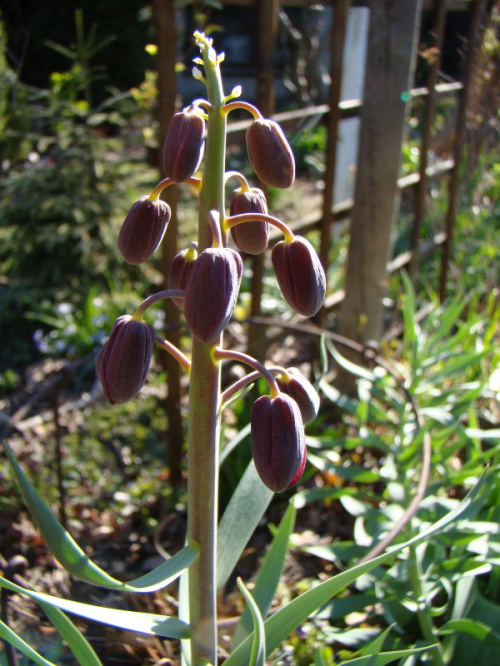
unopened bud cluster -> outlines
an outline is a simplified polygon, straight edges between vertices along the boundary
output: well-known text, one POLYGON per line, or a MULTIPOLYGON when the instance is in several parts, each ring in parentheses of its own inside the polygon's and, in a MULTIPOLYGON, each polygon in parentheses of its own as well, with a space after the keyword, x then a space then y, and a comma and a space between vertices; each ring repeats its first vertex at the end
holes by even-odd
MULTIPOLYGON (((174 257, 169 268, 168 290, 159 294, 157 299, 169 297, 183 310, 186 324, 194 337, 201 343, 221 347, 221 335, 232 317, 239 293, 244 263, 239 252, 252 255, 262 254, 268 248, 270 228, 274 224, 285 236, 272 250, 272 263, 282 294, 291 307, 302 316, 311 317, 322 307, 326 289, 325 275, 315 250, 306 239, 293 234, 285 224, 269 214, 265 195, 261 189, 249 186, 243 175, 231 173, 227 177, 237 176, 240 185, 230 196, 229 211, 210 211, 208 247, 201 247, 195 242, 174 257), (237 249, 227 246, 230 237, 237 249)), ((255 401, 251 412, 252 451, 257 471, 265 484, 274 491, 281 491, 296 483, 302 474, 306 460, 304 425, 314 419, 318 411, 319 399, 313 387, 297 369, 282 370, 276 374, 271 396, 263 395, 255 401)), ((174 114, 169 125, 162 153, 162 163, 166 177, 149 196, 144 196, 133 205, 119 233, 118 246, 125 260, 132 264, 140 264, 149 259, 161 243, 170 219, 170 207, 160 199, 161 190, 174 183, 188 183, 202 191, 204 178, 209 178, 211 165, 206 164, 201 178, 195 176, 204 155, 208 121, 213 110, 208 102, 198 101, 186 109, 174 114)), ((125 402, 135 397, 144 384, 152 358, 155 333, 151 325, 143 321, 142 315, 156 297, 149 297, 133 316, 122 316, 116 322, 97 360, 97 372, 106 398, 112 404, 125 402)), ((295 179, 295 165, 292 151, 279 125, 272 120, 262 118, 255 108, 254 118, 247 131, 246 140, 249 160, 259 180, 266 186, 288 188, 295 179)), ((251 106, 243 102, 241 108, 247 109, 251 106)), ((239 102, 232 102, 231 107, 237 108, 239 102)))

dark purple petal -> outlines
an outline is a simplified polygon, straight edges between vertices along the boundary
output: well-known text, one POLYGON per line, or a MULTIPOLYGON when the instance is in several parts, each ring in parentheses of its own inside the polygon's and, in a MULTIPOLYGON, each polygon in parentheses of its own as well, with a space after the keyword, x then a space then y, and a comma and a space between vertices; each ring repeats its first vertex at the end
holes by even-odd
POLYGON ((279 492, 285 490, 298 481, 304 469, 306 454, 304 426, 298 405, 292 398, 285 394, 280 394, 276 397, 262 396, 257 399, 253 406, 251 414, 251 430, 252 452, 254 461, 258 474, 265 485, 274 492, 279 492))
POLYGON ((281 241, 274 246, 272 253, 272 261, 278 283, 285 299, 296 312, 306 317, 310 317, 317 313, 324 301, 326 290, 326 277, 318 256, 311 244, 305 239, 296 235, 291 242, 281 241))
POLYGON ((129 401, 138 394, 145 382, 152 358, 155 335, 153 327, 148 323, 134 320, 128 315, 123 315, 115 322, 108 339, 101 350, 96 363, 96 372, 101 382, 104 394, 110 404, 120 404, 129 401))
POLYGON ((206 248, 195 261, 187 286, 184 305, 186 321, 194 336, 202 342, 207 343, 213 342, 221 333, 231 318, 239 292, 242 273, 242 261, 240 255, 230 248, 206 248))
POLYGON ((135 203, 130 210, 121 228, 118 238, 118 247, 125 260, 131 264, 139 264, 145 261, 155 252, 163 237, 171 216, 171 210, 167 203, 160 199, 154 200, 148 196, 144 196, 135 203))

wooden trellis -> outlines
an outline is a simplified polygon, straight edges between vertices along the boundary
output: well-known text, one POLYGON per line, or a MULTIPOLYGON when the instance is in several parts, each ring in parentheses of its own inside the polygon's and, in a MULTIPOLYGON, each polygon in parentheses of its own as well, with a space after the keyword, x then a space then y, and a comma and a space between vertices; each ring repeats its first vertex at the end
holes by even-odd
MULTIPOLYGON (((421 135, 419 168, 413 173, 398 179, 394 190, 414 189, 414 211, 409 250, 389 260, 384 269, 388 274, 406 267, 412 277, 417 277, 419 257, 441 250, 440 295, 445 298, 448 267, 450 262, 459 186, 460 165, 465 137, 465 117, 475 49, 480 32, 480 20, 488 0, 329 0, 335 12, 331 28, 331 61, 329 97, 326 104, 275 114, 275 62, 280 0, 224 0, 223 5, 254 6, 257 18, 256 48, 258 53, 256 72, 256 103, 263 113, 278 120, 286 132, 294 129, 308 117, 321 117, 327 128, 323 200, 321 210, 302 220, 293 232, 304 233, 318 229, 320 233, 320 254, 325 267, 328 260, 333 225, 352 217, 356 201, 350 200, 335 203, 333 198, 338 150, 339 127, 345 119, 364 115, 361 100, 340 100, 343 71, 344 46, 349 8, 356 6, 370 7, 373 13, 383 5, 384 11, 392 11, 397 3, 416 10, 418 24, 423 10, 431 11, 433 18, 433 47, 437 56, 428 69, 426 87, 410 89, 409 99, 423 101, 425 109, 421 135), (461 81, 450 83, 437 83, 447 14, 455 10, 469 11, 469 31, 461 81), (446 97, 455 98, 457 107, 451 158, 429 166, 429 150, 437 101, 446 97), (448 199, 445 223, 431 241, 423 243, 419 237, 425 213, 428 185, 442 178, 448 178, 448 199)), ((175 85, 175 4, 173 0, 154 0, 155 18, 158 31, 159 92, 160 106, 160 143, 168 119, 175 109, 176 90, 175 85)), ((251 316, 258 317, 260 313, 263 268, 262 259, 258 257, 252 260, 253 277, 251 316)), ((178 368, 174 364, 166 368, 168 376, 170 414, 178 413, 177 407, 180 397, 178 368)), ((228 129, 228 142, 241 142, 248 121, 230 122, 228 129)), ((325 312, 342 305, 344 290, 326 295, 325 312)), ((168 439, 175 445, 182 440, 180 423, 171 420, 168 439)), ((169 261, 177 249, 174 233, 168 235, 175 240, 165 247, 165 262, 169 261)), ((312 0, 282 0, 283 7, 313 4, 312 0)), ((174 323, 178 312, 168 311, 166 320, 174 323)), ((179 456, 171 449, 170 455, 172 463, 179 456)), ((170 202, 175 212, 175 199, 170 202)), ((383 76, 392 76, 390 71, 383 76)))

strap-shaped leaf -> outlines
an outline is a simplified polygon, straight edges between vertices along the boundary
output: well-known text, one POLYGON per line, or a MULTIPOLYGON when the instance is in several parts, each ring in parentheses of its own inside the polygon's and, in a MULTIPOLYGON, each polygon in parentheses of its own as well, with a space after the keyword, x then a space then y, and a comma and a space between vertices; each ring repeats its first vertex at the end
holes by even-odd
POLYGON ((48 661, 32 648, 1 620, 0 621, 0 637, 33 661, 40 666, 57 666, 52 662, 48 661))
POLYGON ((175 580, 195 559, 198 555, 198 550, 191 546, 187 546, 150 572, 127 583, 122 582, 109 575, 99 567, 87 556, 61 524, 33 486, 19 465, 10 447, 5 443, 5 450, 11 464, 23 498, 30 511, 32 517, 49 549, 62 566, 77 579, 91 584, 124 592, 138 592, 143 593, 156 591, 165 587, 175 580))
MULTIPOLYGON (((283 518, 260 568, 257 577, 255 585, 252 591, 252 596, 256 603, 262 616, 266 616, 275 594, 280 580, 288 548, 289 539, 295 523, 296 511, 294 504, 290 504, 283 518)), ((235 631, 233 642, 233 646, 237 645, 252 631, 251 609, 247 606, 235 631)))
POLYGON ((49 619, 51 623, 58 631, 81 666, 102 666, 102 663, 90 644, 81 632, 65 614, 59 609, 51 605, 41 602, 39 602, 42 609, 49 619))
POLYGON ((145 613, 98 606, 55 597, 44 593, 28 590, 0 577, 0 586, 29 597, 39 602, 45 603, 70 613, 91 620, 123 629, 166 638, 189 638, 191 634, 190 627, 184 622, 176 618, 172 618, 157 614, 145 613))
POLYGON ((358 666, 384 666, 397 660, 408 657, 437 648, 437 644, 422 647, 405 649, 363 656, 350 660, 341 662, 341 665, 358 666))
POLYGON ((237 583, 240 590, 245 598, 248 608, 252 618, 254 627, 253 638, 251 653, 249 662, 249 666, 265 666, 266 647, 265 638, 265 632, 263 618, 256 602, 252 595, 245 586, 242 580, 238 578, 237 583))
POLYGON ((233 570, 242 552, 266 510, 274 494, 261 481, 256 471, 253 461, 251 461, 232 496, 219 524, 218 544, 217 579, 217 589, 221 589, 233 570))
POLYGON ((500 648, 500 632, 496 631, 491 627, 481 621, 469 618, 456 618, 448 621, 439 629, 439 633, 444 635, 449 634, 454 634, 459 633, 466 634, 480 643, 498 649, 500 648))
MULTIPOLYGON (((373 559, 355 566, 325 581, 294 599, 288 604, 269 617, 265 622, 266 636, 266 644, 269 655, 298 626, 325 603, 352 583, 359 577, 381 564, 391 559, 395 555, 409 546, 419 543, 440 532, 460 517, 463 519, 471 516, 477 511, 480 500, 475 501, 484 484, 487 473, 485 471, 474 487, 462 501, 451 511, 442 518, 416 536, 404 543, 391 547, 388 551, 373 559)), ((253 636, 251 635, 242 642, 224 663, 224 666, 245 666, 248 662, 253 636)))

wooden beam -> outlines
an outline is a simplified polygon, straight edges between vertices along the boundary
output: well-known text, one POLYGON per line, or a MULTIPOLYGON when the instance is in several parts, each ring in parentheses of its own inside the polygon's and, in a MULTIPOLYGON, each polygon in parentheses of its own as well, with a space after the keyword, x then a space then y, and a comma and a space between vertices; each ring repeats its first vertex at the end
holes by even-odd
POLYGON ((341 310, 340 323, 341 334, 362 343, 368 340, 381 340, 384 312, 382 302, 386 290, 387 276, 387 264, 392 252, 392 236, 394 222, 399 205, 398 179, 405 128, 406 104, 413 76, 419 31, 421 0, 407 0, 400 2, 393 0, 374 0, 371 4, 364 93, 362 110, 358 164, 345 283, 346 296, 341 310))

